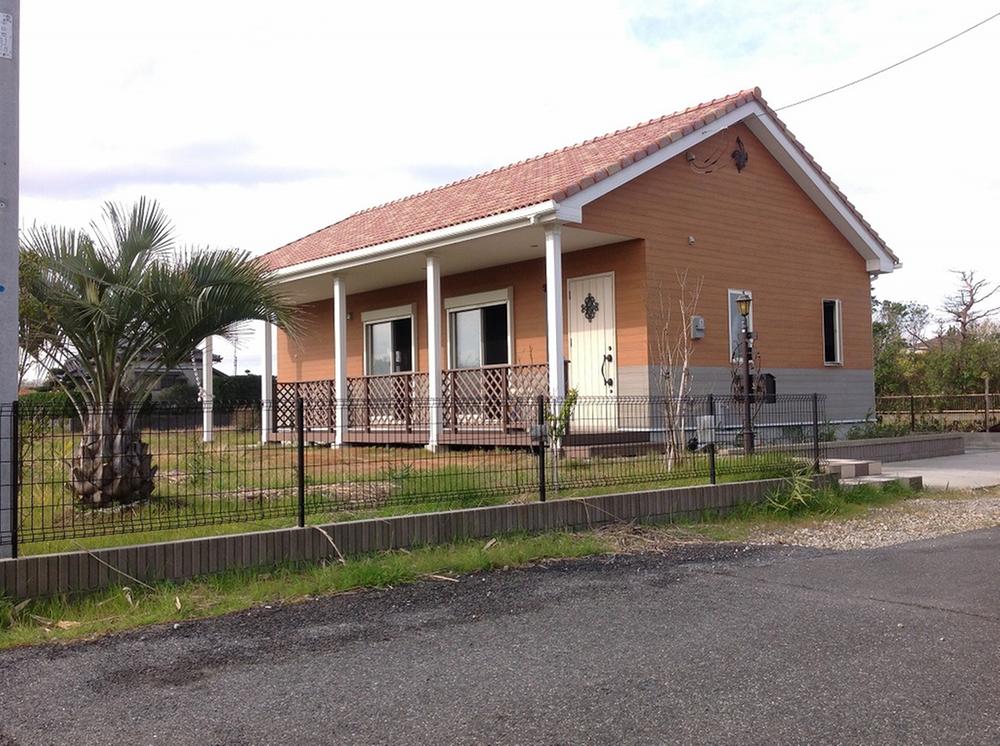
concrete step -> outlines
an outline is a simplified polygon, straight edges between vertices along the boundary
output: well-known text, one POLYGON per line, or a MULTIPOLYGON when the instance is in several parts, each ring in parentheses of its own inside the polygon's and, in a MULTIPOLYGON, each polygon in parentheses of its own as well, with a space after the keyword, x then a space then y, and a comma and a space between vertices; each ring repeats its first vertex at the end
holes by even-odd
POLYGON ((838 483, 843 486, 876 485, 882 485, 893 482, 896 482, 915 490, 921 490, 923 486, 922 481, 922 477, 918 476, 907 477, 905 476, 883 475, 873 475, 848 478, 841 478, 838 483))
POLYGON ((822 463, 827 473, 833 474, 843 479, 880 475, 882 471, 882 465, 880 461, 847 459, 828 459, 822 463))

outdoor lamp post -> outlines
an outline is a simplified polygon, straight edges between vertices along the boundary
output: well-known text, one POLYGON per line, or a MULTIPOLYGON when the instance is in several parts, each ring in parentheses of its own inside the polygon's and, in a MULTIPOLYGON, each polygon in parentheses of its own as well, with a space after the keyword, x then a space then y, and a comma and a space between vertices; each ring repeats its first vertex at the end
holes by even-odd
POLYGON ((743 293, 736 300, 738 310, 743 320, 741 345, 742 357, 742 369, 744 405, 743 442, 744 452, 747 456, 754 452, 754 438, 752 426, 752 390, 750 366, 750 357, 752 334, 749 323, 749 317, 752 301, 751 295, 743 293))

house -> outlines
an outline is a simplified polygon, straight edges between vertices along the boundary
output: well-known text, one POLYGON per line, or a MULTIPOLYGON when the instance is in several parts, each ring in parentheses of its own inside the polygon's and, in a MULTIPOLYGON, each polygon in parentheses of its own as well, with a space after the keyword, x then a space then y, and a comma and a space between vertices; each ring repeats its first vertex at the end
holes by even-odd
MULTIPOLYGON (((569 389, 610 402, 659 394, 663 362, 656 342, 678 295, 678 272, 702 283, 696 314, 704 322, 692 345, 692 393, 729 393, 742 328, 735 301, 743 292, 752 296, 751 322, 763 368, 774 375, 779 393, 826 393, 826 417, 833 422, 863 419, 874 407, 870 279, 900 266, 895 255, 753 89, 357 213, 263 256, 304 310, 307 330, 294 340, 278 332, 276 409, 279 421, 287 424, 293 395, 303 395, 315 429, 327 428, 337 443, 360 441, 379 426, 396 427, 433 446, 468 429, 524 427, 525 414, 508 403, 539 394, 561 397, 569 389)), ((643 429, 642 417, 622 417, 613 404, 605 407, 607 429, 643 429)))
MULTIPOLYGON (((165 367, 158 357, 156 349, 143 354, 134 364, 129 380, 129 384, 135 384, 141 379, 158 378, 150 393, 151 399, 155 401, 160 400, 168 389, 180 385, 199 387, 199 375, 203 368, 203 352, 199 349, 195 349, 189 360, 183 361, 171 368, 165 367)), ((87 375, 77 359, 69 359, 65 368, 57 372, 57 376, 76 381, 83 380, 87 375)), ((223 358, 219 355, 212 355, 212 363, 219 363, 223 358)), ((221 371, 215 371, 216 375, 225 376, 221 371)))

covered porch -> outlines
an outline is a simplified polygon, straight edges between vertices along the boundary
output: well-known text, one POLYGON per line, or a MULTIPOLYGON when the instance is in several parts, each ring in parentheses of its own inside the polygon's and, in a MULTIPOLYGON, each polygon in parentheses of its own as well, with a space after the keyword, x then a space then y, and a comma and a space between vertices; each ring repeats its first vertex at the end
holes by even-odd
MULTIPOLYGON (((641 271, 642 243, 629 236, 589 230, 561 221, 507 215, 497 219, 501 224, 437 241, 420 240, 417 247, 377 247, 380 257, 334 256, 314 266, 307 262, 281 271, 287 291, 309 311, 309 330, 295 339, 278 332, 277 384, 263 391, 262 438, 281 441, 295 424, 297 398, 303 399, 303 420, 312 441, 342 445, 372 443, 459 444, 507 445, 521 442, 538 422, 538 397, 561 400, 570 385, 589 396, 614 397, 617 393, 617 340, 615 324, 615 275, 641 271), (583 323, 594 342, 582 346, 576 367, 571 356, 574 323, 583 323), (590 299, 584 304, 572 298, 573 283, 599 277, 598 285, 581 285, 590 299), (567 299, 585 322, 564 318, 567 299)), ((272 379, 273 330, 264 329, 264 382, 272 379)), ((640 312, 624 313, 632 332, 641 325, 641 354, 645 365, 645 305, 640 312)), ((629 306, 645 303, 634 293, 629 306)))
POLYGON ((296 382, 277 382, 274 389, 273 438, 278 439, 296 426, 296 401, 303 399, 303 424, 313 442, 335 442, 338 411, 346 416, 345 443, 428 443, 434 406, 440 417, 439 443, 483 443, 497 445, 519 443, 537 420, 537 398, 548 393, 548 365, 497 365, 442 371, 442 398, 433 404, 429 397, 429 378, 427 372, 408 372, 347 377, 347 406, 337 407, 335 380, 296 382))

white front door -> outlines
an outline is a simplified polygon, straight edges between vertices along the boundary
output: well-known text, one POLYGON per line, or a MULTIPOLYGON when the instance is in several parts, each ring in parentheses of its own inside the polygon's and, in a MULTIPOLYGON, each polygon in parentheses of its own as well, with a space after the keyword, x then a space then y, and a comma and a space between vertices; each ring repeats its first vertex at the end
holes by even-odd
POLYGON ((617 390, 617 356, 614 297, 614 273, 609 273, 569 279, 568 284, 569 386, 575 389, 581 399, 574 412, 572 428, 575 432, 614 429, 617 424, 617 405, 614 397, 617 390))

